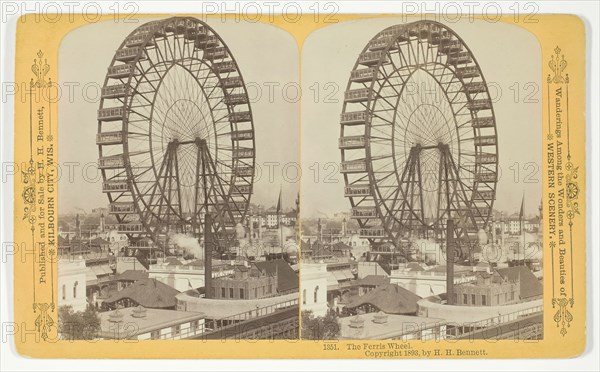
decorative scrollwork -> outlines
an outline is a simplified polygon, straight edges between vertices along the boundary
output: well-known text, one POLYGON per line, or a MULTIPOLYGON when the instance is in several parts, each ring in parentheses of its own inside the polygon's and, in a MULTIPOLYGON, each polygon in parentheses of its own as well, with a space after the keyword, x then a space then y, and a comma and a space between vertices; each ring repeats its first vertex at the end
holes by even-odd
POLYGON ((35 325, 37 330, 41 335, 42 339, 45 340, 48 338, 48 334, 50 330, 55 324, 54 319, 48 314, 48 310, 52 308, 53 306, 47 303, 34 303, 34 312, 39 309, 39 314, 35 321, 35 325))
POLYGON ((567 207, 571 213, 567 214, 570 220, 577 214, 580 214, 579 208, 579 204, 577 200, 579 195, 580 189, 578 183, 578 167, 574 167, 570 162, 567 165, 568 172, 566 176, 566 185, 567 207))
POLYGON ((553 299, 553 305, 554 303, 558 304, 559 308, 555 314, 553 318, 557 325, 557 327, 561 327, 560 331, 561 335, 565 336, 567 332, 567 328, 570 327, 570 324, 573 320, 573 316, 569 310, 567 309, 567 305, 574 303, 573 299, 561 298, 559 299, 553 299))
POLYGON ((44 54, 40 49, 37 54, 38 58, 34 60, 34 62, 31 68, 37 79, 33 82, 32 87, 34 86, 38 88, 43 88, 47 86, 47 81, 46 83, 45 78, 49 71, 50 67, 48 63, 46 58, 42 59, 44 54))
POLYGON ((548 76, 548 82, 552 82, 557 84, 565 82, 565 78, 562 74, 564 70, 565 70, 567 66, 567 62, 564 58, 564 54, 560 54, 561 50, 558 46, 554 49, 555 55, 551 59, 548 64, 551 70, 553 71, 554 75, 553 77, 548 76))
POLYGON ((33 166, 33 160, 30 160, 28 168, 24 171, 21 172, 24 186, 22 193, 22 198, 24 203, 23 212, 23 220, 26 220, 33 225, 36 220, 35 214, 36 208, 35 198, 36 192, 36 174, 35 169, 33 166))

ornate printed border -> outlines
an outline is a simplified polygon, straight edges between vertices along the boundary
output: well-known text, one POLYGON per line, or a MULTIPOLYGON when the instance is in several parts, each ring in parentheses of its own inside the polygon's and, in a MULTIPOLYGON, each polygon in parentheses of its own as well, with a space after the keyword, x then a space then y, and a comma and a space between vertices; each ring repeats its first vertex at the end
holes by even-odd
MULTIPOLYGON (((539 23, 518 22, 512 17, 504 17, 500 22, 520 27, 528 31, 539 40, 544 58, 557 60, 554 49, 557 44, 564 47, 569 65, 563 65, 560 57, 556 66, 564 80, 570 75, 569 87, 572 112, 568 112, 573 125, 569 130, 573 137, 566 141, 573 149, 572 167, 567 167, 565 197, 567 207, 566 220, 572 224, 564 236, 574 233, 574 244, 567 247, 568 256, 576 261, 567 261, 567 272, 571 281, 566 281, 567 301, 562 300, 556 293, 560 286, 554 268, 550 270, 550 255, 558 253, 559 245, 544 247, 544 305, 556 309, 544 313, 545 332, 543 341, 535 342, 501 341, 497 342, 476 341, 446 345, 450 351, 462 346, 468 351, 481 348, 488 358, 558 357, 572 357, 585 350, 585 338, 580 336, 585 329, 586 312, 585 271, 585 137, 585 25, 578 17, 564 14, 539 15, 539 23), (554 332, 552 328, 565 329, 565 333, 554 332), (557 313, 556 328, 551 325, 557 313)), ((356 344, 351 341, 339 341, 337 350, 323 349, 331 344, 300 341, 299 344, 275 341, 268 343, 236 344, 234 353, 221 342, 205 342, 200 349, 196 344, 176 341, 128 343, 124 345, 106 341, 95 342, 93 347, 86 341, 56 341, 56 310, 52 310, 55 293, 49 285, 35 284, 40 275, 35 265, 15 253, 15 321, 19 326, 28 327, 35 321, 39 336, 49 337, 46 342, 41 343, 16 332, 14 340, 17 352, 31 357, 46 358, 247 358, 366 358, 363 352, 346 348, 356 344), (31 302, 32 278, 35 292, 33 306, 31 302)), ((33 73, 34 85, 39 80, 53 84, 48 77, 57 82, 57 68, 45 71, 45 57, 53 67, 58 63, 58 53, 61 40, 75 28, 89 24, 85 17, 75 14, 69 22, 34 22, 34 17, 22 18, 17 28, 15 80, 25 87, 19 91, 25 99, 15 100, 15 159, 19 168, 15 183, 15 239, 21 244, 34 240, 39 232, 28 219, 33 216, 40 223, 39 210, 25 209, 41 205, 34 203, 27 205, 22 195, 27 186, 33 186, 35 192, 28 191, 28 200, 34 200, 39 182, 36 152, 27 154, 27 139, 34 139, 30 132, 38 129, 36 121, 27 125, 28 115, 34 115, 36 110, 30 109, 29 84, 33 73), (37 56, 33 63, 42 68, 33 71, 29 62, 37 56), (43 45, 45 54, 37 57, 38 49, 43 45), (26 177, 29 184, 23 183, 26 177)), ((315 24, 313 17, 304 17, 292 25, 279 15, 273 21, 265 22, 289 32, 301 47, 310 33, 327 25, 322 19, 315 24)), ((341 22, 380 17, 397 17, 399 14, 372 15, 338 15, 341 22)), ((44 131, 46 148, 53 144, 50 140, 56 131, 48 110, 45 122, 49 127, 44 131)), ((438 350, 441 345, 436 343, 408 343, 424 350, 438 350)), ((552 80, 557 73, 544 63, 543 75, 549 73, 552 80)), ((555 129, 549 115, 547 136, 555 129)), ((110 14, 100 20, 115 22, 116 18, 110 14)), ((368 345, 382 344, 378 341, 365 341, 368 345)), ((457 358, 481 358, 481 356, 461 356, 457 358)), ((210 16, 218 19, 227 16, 216 14, 210 16)), ((548 205, 544 203, 544 215, 548 214, 548 205)), ((548 232, 544 231, 545 241, 549 242, 548 232)), ((552 266, 559 258, 552 255, 552 266)), ((144 15, 139 17, 156 17, 158 14, 144 15)), ((557 85, 552 82, 547 85, 548 89, 557 85)), ((544 136, 545 143, 554 139, 544 136)), ((49 256, 53 247, 47 246, 49 256)), ((549 111, 551 103, 544 103, 549 111)), ((31 249, 24 254, 31 256, 31 249)))
POLYGON ((46 183, 55 182, 47 178, 49 174, 48 166, 54 164, 53 156, 48 160, 48 149, 53 147, 51 107, 52 106, 50 89, 53 85, 51 78, 45 79, 51 69, 43 53, 40 49, 30 68, 34 75, 29 81, 26 99, 29 111, 29 160, 27 166, 21 172, 23 183, 22 197, 24 205, 23 210, 23 217, 30 225, 33 256, 31 269, 32 273, 32 311, 36 314, 35 321, 36 330, 43 340, 47 340, 50 334, 56 326, 55 315, 50 315, 57 311, 54 293, 55 271, 54 265, 57 261, 57 249, 53 240, 46 239, 49 228, 49 222, 45 219, 40 217, 40 213, 47 213, 45 206, 49 192, 46 188, 46 183), (38 228, 40 224, 45 225, 43 234, 38 228), (34 125, 34 117, 37 117, 37 126, 34 125), (47 134, 44 124, 47 120, 47 134), (51 278, 47 279, 48 272, 51 278))
POLYGON ((569 115, 569 75, 565 71, 568 65, 560 47, 557 45, 547 65, 553 73, 547 75, 548 128, 548 151, 552 150, 552 164, 551 171, 553 176, 549 178, 548 188, 552 190, 548 195, 553 195, 557 198, 549 198, 546 207, 546 213, 549 218, 556 214, 558 221, 551 230, 549 245, 551 250, 552 270, 552 307, 556 310, 553 319, 563 338, 574 319, 572 312, 575 302, 575 295, 573 261, 573 221, 580 214, 578 199, 579 195, 578 172, 579 167, 572 164, 569 115), (566 140, 567 151, 566 164, 562 167, 562 148, 566 140), (564 235, 564 219, 565 215, 568 221, 568 239, 564 235), (553 179, 556 174, 556 183, 553 179), (557 208, 554 203, 558 204, 557 208))

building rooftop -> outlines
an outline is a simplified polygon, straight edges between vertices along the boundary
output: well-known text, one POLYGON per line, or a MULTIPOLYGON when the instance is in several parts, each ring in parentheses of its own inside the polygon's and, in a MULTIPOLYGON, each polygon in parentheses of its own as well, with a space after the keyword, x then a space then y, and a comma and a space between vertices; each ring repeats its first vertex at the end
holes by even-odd
POLYGON ((129 270, 142 271, 147 271, 143 264, 135 257, 124 257, 120 256, 116 258, 116 273, 122 273, 129 270))
POLYGON ((530 299, 543 295, 543 285, 531 271, 530 269, 525 266, 516 266, 514 267, 500 268, 496 270, 500 275, 511 281, 520 281, 520 299, 530 299))
POLYGON ((416 262, 410 262, 406 264, 405 269, 405 270, 410 271, 422 271, 426 269, 423 266, 416 262))
POLYGON ((330 258, 334 256, 334 253, 327 246, 317 239, 313 242, 306 242, 302 240, 301 243, 301 251, 308 255, 310 255, 314 258, 330 258))
POLYGON ((378 286, 388 284, 390 283, 390 278, 386 276, 380 275, 368 275, 363 278, 357 281, 357 284, 363 286, 378 286))
POLYGON ((99 313, 100 321, 100 337, 111 339, 133 338, 141 334, 148 333, 153 331, 204 318, 204 314, 197 312, 188 312, 171 310, 133 307, 99 313), (143 317, 139 317, 133 316, 137 313, 146 313, 143 317), (121 320, 116 322, 113 320, 121 320))
MULTIPOLYGON (((454 265, 454 266, 454 274, 458 273, 471 272, 474 270, 471 266, 454 265)), ((435 272, 446 273, 447 271, 447 266, 445 265, 438 265, 426 271, 435 272)))
POLYGON ((444 325, 445 323, 443 319, 391 314, 385 314, 385 322, 381 323, 382 313, 367 313, 349 317, 340 318, 340 338, 345 339, 363 339, 378 340, 394 338, 417 331, 444 325), (351 323, 357 324, 363 324, 362 328, 351 327, 351 323))
POLYGON ((168 265, 182 265, 182 262, 178 259, 175 257, 171 256, 164 258, 164 263, 166 263, 168 265))
POLYGON ((348 250, 352 250, 352 247, 342 242, 336 242, 332 247, 333 250, 343 250, 341 251, 348 250))
POLYGON ((247 299, 241 300, 229 299, 225 300, 221 299, 208 299, 203 297, 199 297, 198 294, 191 290, 177 294, 177 298, 180 302, 181 308, 190 311, 200 311, 205 314, 207 319, 221 319, 240 314, 255 311, 258 309, 281 304, 281 306, 290 306, 291 303, 297 303, 299 296, 297 292, 290 293, 276 296, 257 299, 247 299))
POLYGON ((149 275, 147 271, 137 270, 127 270, 117 275, 116 280, 119 281, 135 281, 139 280, 146 279, 150 276, 149 275))
POLYGON ((92 245, 100 246, 103 245, 109 245, 110 243, 109 241, 104 239, 101 237, 97 237, 93 239, 92 239, 90 243, 92 245))
POLYGON ((176 300, 175 296, 181 292, 155 279, 143 279, 136 282, 130 286, 118 292, 114 293, 108 298, 104 302, 108 304, 114 303, 123 299, 129 299, 146 308, 170 308, 176 306, 176 300))
MULTIPOLYGON (((197 259, 183 264, 184 267, 197 267, 203 269, 204 269, 205 265, 205 261, 201 259, 197 259)), ((229 267, 230 265, 228 261, 218 260, 212 259, 211 264, 212 262, 212 268, 215 269, 220 268, 229 267)), ((171 264, 169 263, 169 265, 173 265, 171 264)))
POLYGON ((408 290, 403 288, 396 284, 385 284, 380 286, 360 297, 353 299, 346 307, 350 309, 358 307, 367 304, 371 305, 388 314, 412 314, 417 312, 417 302, 422 298, 408 290))
POLYGON ((285 292, 299 289, 299 279, 297 274, 285 260, 281 259, 275 259, 277 260, 255 262, 254 265, 260 270, 270 275, 278 275, 278 292, 285 292))

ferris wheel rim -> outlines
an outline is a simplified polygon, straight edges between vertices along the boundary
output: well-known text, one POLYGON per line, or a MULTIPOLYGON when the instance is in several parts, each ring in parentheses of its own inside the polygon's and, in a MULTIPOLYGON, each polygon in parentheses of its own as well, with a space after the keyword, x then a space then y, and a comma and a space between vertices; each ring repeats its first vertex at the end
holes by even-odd
MULTIPOLYGON (((480 79, 485 89, 485 96, 491 101, 488 84, 482 72, 479 64, 471 50, 467 44, 458 34, 448 27, 438 22, 428 21, 418 21, 416 22, 389 27, 378 33, 366 44, 356 61, 353 67, 353 72, 358 71, 361 66, 360 57, 370 50, 371 43, 386 31, 395 28, 403 28, 403 32, 407 34, 411 31, 410 28, 417 28, 424 25, 430 30, 434 26, 449 33, 454 38, 458 40, 463 50, 465 50, 472 59, 472 63, 476 68, 479 74, 480 79)), ((376 201, 378 194, 378 188, 377 181, 374 176, 372 166, 372 157, 370 145, 365 145, 364 154, 367 169, 368 181, 373 186, 370 193, 375 201, 375 205, 378 211, 379 219, 383 219, 383 213, 380 206, 386 203, 376 201)), ((384 50, 385 50, 378 62, 370 67, 374 72, 367 88, 369 92, 373 92, 381 70, 383 61, 389 54, 390 49, 400 38, 401 34, 399 31, 395 36, 391 37, 384 50)), ((373 112, 377 98, 377 94, 370 94, 366 104, 364 105, 366 113, 369 113, 365 125, 365 141, 369 141, 372 137, 371 133, 373 112)), ((346 187, 354 186, 366 177, 358 178, 353 178, 347 173, 343 173, 344 180, 346 187)), ((364 197, 347 196, 353 209, 364 201, 364 197)), ((492 194, 488 202, 487 208, 491 211, 495 197, 496 187, 496 181, 493 181, 492 194)), ((497 132, 495 116, 493 105, 491 105, 491 115, 493 122, 493 136, 497 138, 497 132)), ((341 148, 342 163, 353 157, 347 153, 353 151, 341 148)), ((453 77, 460 80, 461 86, 465 85, 464 79, 457 75, 455 70, 448 67, 448 61, 443 65, 453 72, 453 77)), ((345 113, 353 113, 353 111, 349 111, 349 102, 345 100, 342 107, 342 116, 345 113)), ((473 128, 473 142, 481 135, 480 128, 473 128)), ((345 138, 346 126, 342 124, 340 130, 340 141, 345 138)), ((353 82, 352 78, 348 81, 346 93, 354 86, 360 85, 353 82)), ((497 175, 497 162, 498 148, 496 140, 493 153, 496 155, 495 170, 497 175)), ((412 43, 415 39, 418 43, 422 38, 416 35, 416 39, 407 38, 407 44, 412 43)), ((473 110, 469 110, 471 115, 471 120, 477 117, 477 111, 474 115, 473 110)), ((359 219, 359 225, 362 227, 368 225, 359 219)), ((427 39, 428 48, 431 48, 431 42, 427 39)), ((471 100, 470 94, 465 93, 466 97, 471 100)), ((387 230, 387 236, 394 235, 387 230)), ((382 223, 383 227, 388 230, 386 224, 382 223)), ((412 74, 419 69, 414 69, 410 74, 412 74)), ((440 84, 437 77, 432 77, 440 84)), ((426 69, 420 69, 430 74, 426 69)), ((380 89, 383 89, 384 84, 381 84, 380 89)), ((392 73, 396 73, 398 69, 395 69, 392 73)), ((490 219, 488 215, 485 223, 490 219)), ((405 86, 404 84, 401 89, 404 90, 405 86)), ((463 153, 459 149, 459 155, 463 153)), ((456 119, 455 114, 452 119, 456 119)), ((395 165, 393 169, 398 169, 395 165)), ((477 153, 476 149, 473 154, 477 153)), ((385 78, 389 78, 388 74, 385 78)), ((397 95, 400 97, 401 93, 397 95)))
MULTIPOLYGON (((242 217, 247 214, 255 175, 255 170, 244 176, 235 175, 235 164, 241 164, 254 170, 256 156, 255 151, 254 120, 251 106, 249 100, 245 105, 249 118, 250 141, 241 142, 233 138, 234 132, 238 131, 239 123, 226 117, 233 112, 239 112, 228 104, 222 104, 227 113, 224 123, 228 123, 228 139, 219 141, 225 145, 224 141, 229 142, 229 147, 219 147, 215 138, 215 157, 221 151, 228 151, 230 155, 230 174, 226 175, 229 179, 226 195, 236 206, 236 213, 242 217), (251 158, 235 158, 233 154, 237 149, 250 149, 252 153, 251 158), (240 197, 233 197, 234 193, 240 197)), ((118 79, 128 87, 131 87, 136 72, 140 67, 140 56, 147 48, 149 41, 156 38, 156 33, 169 25, 176 27, 178 21, 191 22, 198 27, 205 28, 208 35, 215 37, 217 41, 216 45, 225 49, 227 56, 219 61, 230 63, 233 68, 225 77, 235 77, 242 83, 235 87, 241 90, 243 95, 248 95, 243 75, 231 50, 220 36, 214 29, 204 22, 192 17, 171 17, 164 20, 149 22, 138 27, 134 30, 122 41, 117 52, 127 47, 127 41, 145 27, 150 28, 142 43, 134 60, 124 63, 117 63, 117 53, 114 54, 109 67, 131 65, 130 72, 126 79, 118 79)), ((132 153, 129 144, 129 118, 130 112, 128 108, 132 103, 132 97, 128 94, 123 100, 123 108, 124 112, 121 131, 123 138, 121 154, 124 162, 124 169, 115 175, 109 176, 107 170, 101 169, 103 183, 125 176, 125 181, 129 186, 129 194, 142 224, 144 224, 148 233, 154 232, 142 216, 142 209, 148 209, 137 181, 137 175, 132 171, 131 160, 132 153)), ((212 65, 215 61, 207 62, 204 53, 202 57, 195 59, 207 67, 217 80, 221 83, 224 77, 214 71, 212 65)), ((105 192, 111 205, 127 192, 105 192)), ((100 159, 104 158, 106 145, 98 143, 100 159)), ((170 69, 180 63, 174 63, 160 76, 162 84, 170 69)), ((98 119, 98 135, 107 134, 102 128, 102 121, 98 119)), ((116 214, 117 220, 120 224, 127 221, 127 216, 116 214)), ((100 110, 106 107, 107 98, 101 98, 100 105, 100 110)), ((157 178, 155 160, 151 155, 151 165, 157 178)), ((108 87, 111 79, 107 73, 103 86, 108 87)), ((213 105, 210 111, 213 127, 217 124, 213 114, 213 105)), ((160 87, 157 86, 152 95, 155 102, 160 87)), ((178 37, 176 31, 168 35, 166 31, 164 37, 178 37)), ((219 87, 223 92, 223 98, 227 93, 227 88, 219 87)), ((198 46, 193 42, 192 50, 197 52, 198 46)), ((216 127, 213 132, 215 137, 220 133, 216 127)), ((205 94, 204 87, 199 84, 201 91, 205 94)), ((144 234, 131 234, 132 237, 144 234)), ((135 89, 133 95, 138 94, 135 89)), ((148 123, 153 122, 151 117, 148 123)))

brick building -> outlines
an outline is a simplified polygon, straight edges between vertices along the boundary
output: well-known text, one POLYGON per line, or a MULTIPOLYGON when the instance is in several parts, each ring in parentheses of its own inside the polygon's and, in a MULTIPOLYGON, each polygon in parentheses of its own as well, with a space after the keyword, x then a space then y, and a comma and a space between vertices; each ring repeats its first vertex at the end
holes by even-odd
POLYGON ((456 285, 454 289, 454 305, 465 306, 491 306, 506 305, 519 302, 520 298, 520 279, 516 278, 510 279, 501 275, 496 270, 492 273, 482 272, 477 272, 476 280, 456 285))
POLYGON ((212 298, 217 299, 244 299, 246 300, 264 298, 298 291, 299 285, 298 280, 298 276, 285 260, 278 259, 271 261, 255 262, 248 267, 240 265, 236 266, 232 275, 213 279, 212 288, 213 294, 212 298))

